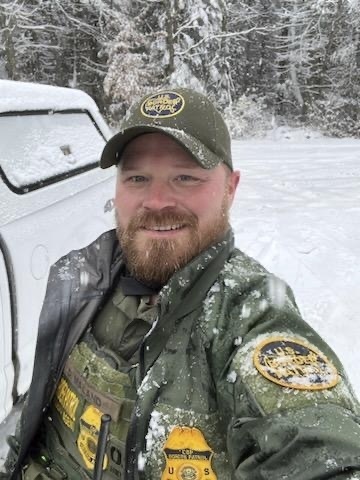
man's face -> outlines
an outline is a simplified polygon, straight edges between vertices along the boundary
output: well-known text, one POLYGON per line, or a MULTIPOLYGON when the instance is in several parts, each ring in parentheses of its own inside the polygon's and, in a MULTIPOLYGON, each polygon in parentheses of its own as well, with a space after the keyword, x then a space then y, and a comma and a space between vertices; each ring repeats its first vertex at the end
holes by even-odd
POLYGON ((239 179, 239 173, 230 171, 222 164, 210 170, 203 169, 180 145, 171 138, 161 133, 150 133, 138 137, 131 141, 124 150, 118 172, 115 202, 118 227, 118 237, 130 272, 139 280, 149 285, 159 287, 165 284, 174 272, 185 266, 188 262, 208 247, 223 237, 228 228, 228 213, 239 179))

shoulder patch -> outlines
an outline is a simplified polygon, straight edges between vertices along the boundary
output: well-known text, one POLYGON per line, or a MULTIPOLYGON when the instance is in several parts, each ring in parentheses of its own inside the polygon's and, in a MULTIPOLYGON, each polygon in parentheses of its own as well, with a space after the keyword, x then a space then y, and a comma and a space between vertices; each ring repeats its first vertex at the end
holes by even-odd
POLYGON ((335 386, 339 380, 339 375, 334 365, 328 360, 326 356, 315 347, 307 344, 299 340, 295 340, 284 337, 273 337, 267 339, 259 344, 256 349, 253 357, 254 365, 261 375, 272 382, 287 388, 303 390, 321 390, 328 389, 335 386))
POLYGON ((185 105, 185 101, 182 95, 172 91, 168 91, 152 95, 145 99, 141 106, 141 112, 143 116, 152 118, 157 117, 165 118, 174 116, 180 113, 183 109, 185 105))
POLYGON ((163 450, 166 458, 166 465, 161 480, 200 480, 204 478, 208 480, 218 480, 212 468, 211 463, 213 452, 207 443, 202 433, 199 429, 192 427, 185 427, 175 426, 171 431, 168 438, 165 443, 163 450))

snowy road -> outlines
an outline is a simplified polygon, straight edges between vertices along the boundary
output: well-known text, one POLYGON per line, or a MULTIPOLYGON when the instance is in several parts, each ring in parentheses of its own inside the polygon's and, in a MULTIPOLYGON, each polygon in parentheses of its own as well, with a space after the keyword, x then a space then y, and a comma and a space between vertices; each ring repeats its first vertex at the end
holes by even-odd
POLYGON ((359 397, 360 393, 359 345, 360 331, 360 140, 313 139, 299 141, 283 140, 279 142, 269 141, 255 141, 233 142, 235 165, 242 173, 241 182, 232 212, 232 221, 236 234, 237 246, 260 261, 265 267, 288 282, 293 289, 304 318, 319 332, 336 352, 344 364, 359 397))

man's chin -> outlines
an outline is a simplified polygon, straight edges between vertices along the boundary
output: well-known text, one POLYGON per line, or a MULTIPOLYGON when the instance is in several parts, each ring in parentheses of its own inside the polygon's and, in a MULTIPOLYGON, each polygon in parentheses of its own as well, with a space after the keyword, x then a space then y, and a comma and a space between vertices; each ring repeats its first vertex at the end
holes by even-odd
POLYGON ((131 246, 127 246, 124 250, 128 267, 132 274, 141 282, 153 287, 160 287, 167 283, 173 274, 185 266, 191 259, 195 253, 190 250, 188 241, 182 241, 159 238, 161 239, 145 238, 141 235, 137 235, 131 246))

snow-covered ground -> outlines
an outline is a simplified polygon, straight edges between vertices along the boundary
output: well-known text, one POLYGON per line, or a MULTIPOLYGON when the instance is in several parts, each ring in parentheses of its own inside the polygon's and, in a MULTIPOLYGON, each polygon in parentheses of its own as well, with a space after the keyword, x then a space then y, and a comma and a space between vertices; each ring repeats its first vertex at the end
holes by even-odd
MULTIPOLYGON (((360 371, 358 367, 359 356, 360 320, 360 140, 317 138, 313 135, 289 132, 283 133, 265 141, 234 141, 233 150, 235 167, 241 171, 242 178, 232 211, 232 223, 236 234, 237 246, 258 260, 271 271, 286 280, 293 289, 304 317, 325 339, 334 349, 344 364, 360 398, 360 371)), ((14 422, 10 421, 0 428, 0 462, 6 451, 4 436, 12 430, 14 422)))
POLYGON ((317 330, 335 351, 343 362, 359 398, 360 396, 359 342, 360 334, 360 140, 349 139, 307 138, 298 133, 288 132, 277 140, 259 141, 237 141, 233 143, 234 166, 242 172, 242 178, 232 211, 232 223, 236 234, 237 246, 258 260, 268 269, 288 282, 293 289, 304 318, 317 330))

